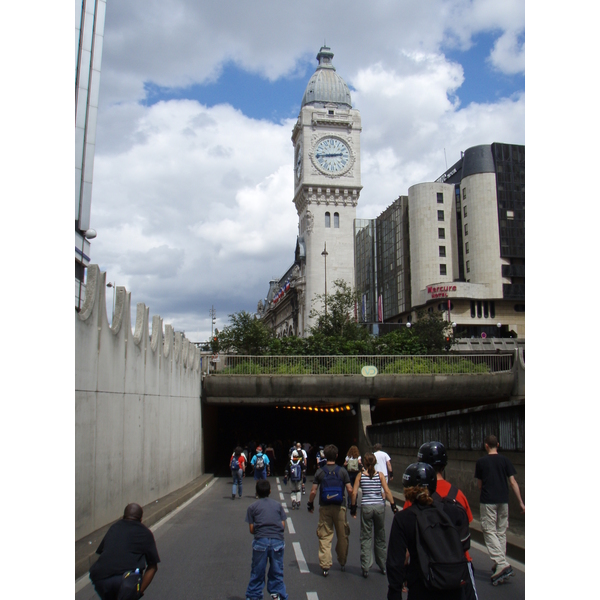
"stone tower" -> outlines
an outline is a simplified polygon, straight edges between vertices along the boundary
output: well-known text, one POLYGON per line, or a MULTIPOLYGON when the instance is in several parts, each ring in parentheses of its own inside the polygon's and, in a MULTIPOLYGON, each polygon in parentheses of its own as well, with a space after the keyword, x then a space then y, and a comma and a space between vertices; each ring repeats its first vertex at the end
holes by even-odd
POLYGON ((359 111, 352 108, 350 91, 346 83, 337 73, 332 63, 333 53, 324 45, 317 54, 318 66, 308 83, 303 98, 300 113, 292 134, 294 149, 294 200, 299 219, 299 231, 295 259, 301 270, 296 286, 299 305, 299 335, 307 335, 307 330, 313 323, 309 316, 315 296, 334 293, 333 281, 340 279, 354 287, 354 245, 353 226, 361 187, 360 166, 360 142, 361 120, 359 111))

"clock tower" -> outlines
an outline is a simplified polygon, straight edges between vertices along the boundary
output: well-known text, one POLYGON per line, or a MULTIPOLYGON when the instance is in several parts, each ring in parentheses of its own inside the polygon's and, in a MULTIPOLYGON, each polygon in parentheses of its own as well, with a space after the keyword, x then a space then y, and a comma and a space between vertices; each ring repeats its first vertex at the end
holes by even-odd
POLYGON ((334 54, 324 45, 317 54, 318 66, 308 83, 303 98, 300 113, 292 134, 294 149, 294 202, 299 218, 299 231, 296 249, 296 263, 301 269, 295 285, 298 296, 298 335, 308 335, 308 328, 315 323, 309 316, 312 307, 323 310, 323 303, 313 304, 314 297, 335 292, 334 281, 341 279, 354 288, 354 223, 361 186, 360 167, 360 142, 361 120, 359 111, 352 108, 350 91, 346 83, 337 73, 332 61, 334 54))

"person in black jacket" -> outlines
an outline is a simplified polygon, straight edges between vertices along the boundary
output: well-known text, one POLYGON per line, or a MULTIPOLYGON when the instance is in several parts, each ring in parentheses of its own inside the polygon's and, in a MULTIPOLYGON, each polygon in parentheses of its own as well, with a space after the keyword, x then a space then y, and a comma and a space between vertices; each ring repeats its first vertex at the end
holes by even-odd
POLYGON ((157 565, 160 561, 153 534, 142 522, 143 510, 138 504, 132 503, 126 506, 123 517, 114 523, 107 532, 96 551, 100 556, 90 569, 90 577, 96 591, 102 600, 116 600, 117 598, 127 600, 140 598, 151 582, 157 570, 157 565))
POLYGON ((431 465, 424 463, 414 463, 407 468, 403 476, 404 494, 406 499, 414 506, 396 513, 393 520, 388 543, 388 553, 386 562, 388 582, 387 600, 402 600, 402 590, 408 588, 407 600, 460 600, 462 596, 462 590, 434 591, 427 589, 420 573, 417 553, 416 538, 417 511, 419 507, 413 505, 418 504, 426 510, 430 509, 434 510, 432 494, 436 491, 437 481, 436 473, 431 465))

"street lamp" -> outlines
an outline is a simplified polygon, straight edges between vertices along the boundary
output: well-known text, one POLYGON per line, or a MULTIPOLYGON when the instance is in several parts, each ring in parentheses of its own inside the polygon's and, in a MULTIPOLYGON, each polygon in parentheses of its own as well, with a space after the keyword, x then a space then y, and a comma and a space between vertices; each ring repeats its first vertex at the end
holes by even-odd
POLYGON ((325 301, 325 315, 327 318, 327 282, 326 263, 328 254, 326 248, 326 241, 324 244, 324 251, 320 254, 325 257, 324 258, 324 262, 325 272, 324 271, 325 279, 325 297, 324 295, 325 301))
POLYGON ((111 325, 113 320, 114 322, 115 304, 115 300, 116 284, 111 282, 110 282, 105 286, 113 289, 113 299, 112 312, 112 316, 111 325))

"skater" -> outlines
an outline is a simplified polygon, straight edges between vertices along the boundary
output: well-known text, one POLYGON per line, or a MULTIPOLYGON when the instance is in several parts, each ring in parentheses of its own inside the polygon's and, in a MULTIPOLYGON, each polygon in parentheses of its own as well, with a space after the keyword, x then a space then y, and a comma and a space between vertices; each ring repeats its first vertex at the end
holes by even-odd
POLYGON ((480 492, 480 518, 484 539, 489 555, 493 562, 492 584, 497 585, 514 574, 511 566, 506 559, 506 534, 508 527, 508 515, 509 483, 521 507, 521 512, 525 513, 525 507, 520 492, 518 484, 515 479, 516 471, 510 460, 498 453, 498 440, 496 436, 490 435, 485 439, 484 444, 487 456, 479 458, 476 464, 475 474, 480 492))
MULTIPOLYGON (((462 491, 445 480, 442 474, 448 462, 446 449, 441 442, 432 441, 424 443, 419 449, 417 456, 417 460, 431 465, 434 469, 436 473, 436 490, 434 496, 434 501, 438 495, 439 499, 447 497, 453 498, 464 510, 465 524, 472 522, 473 516, 468 502, 462 491)), ((470 554, 467 547, 464 553, 468 562, 469 574, 469 578, 465 586, 463 586, 463 600, 478 600, 474 577, 474 571, 470 554)), ((411 507, 411 502, 407 500, 404 505, 404 509, 411 507)), ((463 537, 470 537, 468 531, 463 537)), ((470 545, 470 541, 463 544, 470 545)))
POLYGON ((382 473, 375 471, 376 457, 371 453, 367 453, 364 458, 365 471, 356 475, 352 496, 351 516, 356 519, 358 488, 362 489, 360 540, 361 548, 361 565, 363 577, 367 578, 369 570, 373 563, 372 547, 374 536, 375 542, 375 560, 381 571, 385 576, 386 568, 387 550, 385 528, 385 502, 382 492, 382 488, 394 513, 398 510, 382 473))
POLYGON ((402 600, 402 592, 405 585, 408 589, 407 600, 462 600, 462 588, 469 576, 468 568, 459 534, 443 510, 434 505, 432 495, 436 491, 437 481, 435 470, 426 463, 418 462, 408 466, 403 477, 404 494, 406 499, 411 502, 412 506, 395 514, 393 520, 388 543, 388 551, 386 564, 388 581, 388 600, 402 600), (421 524, 424 521, 437 526, 422 529, 421 524), (439 577, 430 578, 431 570, 439 577), (422 534, 417 537, 417 526, 422 534), (442 569, 438 570, 436 565, 441 565, 442 569))
POLYGON ((246 600, 262 600, 267 562, 271 563, 267 575, 267 590, 273 600, 287 600, 288 597, 283 579, 284 539, 284 535, 286 515, 281 504, 269 498, 271 487, 268 480, 259 480, 256 484, 256 494, 259 499, 248 507, 245 520, 249 525, 249 532, 254 535, 252 551, 251 577, 246 592, 246 600))
MULTIPOLYGON (((347 470, 350 478, 350 483, 354 490, 354 484, 357 476, 363 469, 361 458, 359 451, 356 445, 352 445, 349 449, 346 458, 345 456, 344 466, 347 470)), ((350 504, 351 498, 349 498, 349 508, 350 504)))
POLYGON ((234 451, 230 460, 230 468, 233 482, 232 489, 232 500, 234 500, 237 492, 240 498, 242 497, 242 492, 243 478, 245 474, 246 458, 241 447, 242 446, 237 446, 234 451))
POLYGON ((132 503, 125 507, 123 517, 111 526, 102 540, 96 552, 100 557, 90 568, 89 576, 99 597, 103 600, 131 600, 139 598, 151 583, 157 571, 157 566, 160 561, 152 532, 142 523, 143 509, 138 504, 132 503))
POLYGON ((305 467, 301 456, 297 450, 293 450, 290 462, 286 468, 284 479, 284 485, 287 485, 289 479, 291 488, 292 510, 297 509, 299 510, 301 505, 301 487, 303 478, 305 475, 305 467))
POLYGON ((254 469, 254 480, 266 479, 268 474, 269 468, 269 459, 262 451, 262 446, 258 445, 256 449, 256 453, 251 460, 251 464, 254 469))
POLYGON ((348 553, 348 538, 350 530, 347 521, 347 511, 344 490, 349 494, 353 492, 346 469, 337 465, 338 449, 335 445, 331 444, 324 447, 326 463, 322 468, 317 469, 307 505, 308 511, 314 513, 314 500, 319 490, 319 520, 317 528, 317 534, 319 541, 319 563, 324 577, 328 576, 332 563, 332 546, 334 529, 337 536, 336 553, 342 571, 344 571, 348 553))

